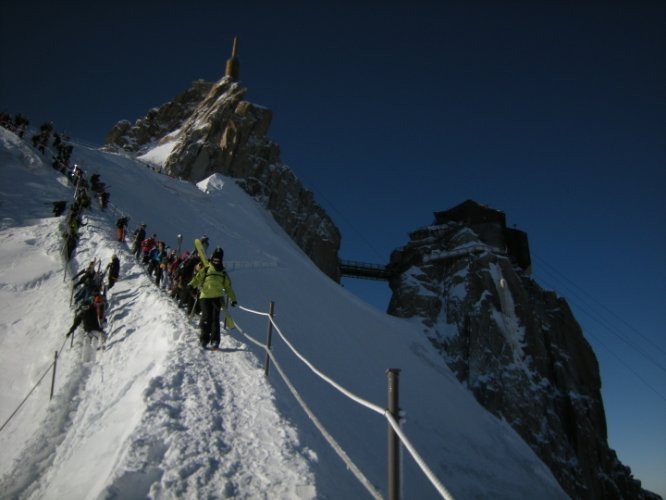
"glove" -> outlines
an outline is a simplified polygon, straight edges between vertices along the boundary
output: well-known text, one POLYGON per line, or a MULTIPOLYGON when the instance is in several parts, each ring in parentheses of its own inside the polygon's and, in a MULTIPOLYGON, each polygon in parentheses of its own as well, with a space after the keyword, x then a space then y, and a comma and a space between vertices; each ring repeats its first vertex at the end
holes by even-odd
POLYGON ((73 333, 72 330, 70 330, 66 333, 66 337, 68 337, 73 333))
POLYGON ((237 301, 232 301, 231 304, 232 307, 236 307, 237 305, 237 301))

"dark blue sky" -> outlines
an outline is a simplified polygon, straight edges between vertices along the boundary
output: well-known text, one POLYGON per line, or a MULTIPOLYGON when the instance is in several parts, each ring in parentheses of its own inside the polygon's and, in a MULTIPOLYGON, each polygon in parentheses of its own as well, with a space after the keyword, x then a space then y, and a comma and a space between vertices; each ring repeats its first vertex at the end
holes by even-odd
MULTIPOLYGON (((536 280, 566 296, 600 360, 611 445, 647 486, 666 494, 663 472, 666 468, 666 265, 666 4, 662 1, 592 2, 288 2, 277 7, 277 2, 117 2, 80 6, 73 2, 9 2, 4 3, 0 24, 1 55, 0 109, 23 113, 34 123, 52 119, 57 129, 88 143, 99 144, 118 119, 134 120, 188 88, 193 79, 219 80, 235 35, 240 36, 240 80, 248 89, 247 98, 274 111, 269 137, 281 146, 281 156, 333 217, 343 233, 342 258, 385 263, 393 250, 407 242, 407 232, 432 223, 434 211, 444 210, 470 198, 506 212, 508 223, 528 232, 536 280)), ((383 309, 389 295, 384 284, 345 281, 345 285, 383 309)))

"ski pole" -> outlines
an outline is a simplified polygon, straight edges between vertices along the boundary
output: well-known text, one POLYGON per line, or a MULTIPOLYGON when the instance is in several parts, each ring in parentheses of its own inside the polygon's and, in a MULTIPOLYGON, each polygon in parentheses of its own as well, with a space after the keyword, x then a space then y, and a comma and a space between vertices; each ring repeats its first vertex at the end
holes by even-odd
POLYGON ((197 297, 196 297, 191 310, 188 316, 188 319, 192 318, 196 309, 196 306, 198 302, 198 294, 197 297))

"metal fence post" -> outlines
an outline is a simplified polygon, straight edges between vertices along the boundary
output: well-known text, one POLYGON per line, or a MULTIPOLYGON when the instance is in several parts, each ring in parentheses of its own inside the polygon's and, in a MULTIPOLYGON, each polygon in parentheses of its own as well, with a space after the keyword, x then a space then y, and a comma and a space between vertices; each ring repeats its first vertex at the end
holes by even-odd
POLYGON ((50 394, 50 399, 51 401, 53 396, 54 390, 55 380, 56 374, 56 370, 58 358, 58 351, 55 351, 54 361, 53 366, 52 378, 50 394))
MULTIPOLYGON (((268 323, 267 338, 266 343, 267 349, 269 352, 271 348, 272 336, 272 320, 274 312, 274 302, 270 300, 269 307, 269 316, 268 323)), ((265 376, 268 377, 269 371, 270 356, 266 351, 265 360, 265 376)))
MULTIPOLYGON (((387 487, 388 495, 388 500, 399 500, 400 484, 400 466, 399 449, 400 441, 392 426, 389 423, 388 428, 388 483, 387 487)), ((400 421, 399 412, 399 369, 388 369, 386 373, 388 377, 388 410, 398 423, 400 421)))

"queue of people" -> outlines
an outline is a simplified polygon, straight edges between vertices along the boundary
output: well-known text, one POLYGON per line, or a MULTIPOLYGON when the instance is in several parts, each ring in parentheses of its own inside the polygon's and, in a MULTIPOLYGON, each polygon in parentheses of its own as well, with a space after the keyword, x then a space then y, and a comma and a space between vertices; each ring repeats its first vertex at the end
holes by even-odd
MULTIPOLYGON (((226 329, 234 328, 234 324, 227 310, 228 305, 237 306, 236 296, 230 279, 223 265, 224 252, 221 247, 216 247, 209 258, 207 257, 208 239, 205 235, 194 241, 194 249, 180 253, 181 235, 179 235, 178 250, 170 248, 154 234, 146 237, 146 224, 140 224, 135 230, 129 243, 132 255, 145 266, 147 273, 156 286, 164 290, 179 306, 187 311, 189 316, 199 315, 199 341, 202 347, 214 350, 219 349, 222 317, 226 329)), ((98 174, 93 174, 89 181, 80 167, 75 164, 69 169, 69 161, 73 147, 65 142, 64 137, 54 132, 53 124, 49 122, 42 125, 32 139, 32 146, 44 155, 50 147, 49 143, 53 135, 53 146, 57 153, 54 157, 53 167, 65 174, 75 187, 74 201, 65 220, 63 253, 67 261, 71 260, 79 240, 79 230, 86 225, 83 219, 83 211, 90 208, 89 188, 94 192, 102 209, 106 209, 110 196, 98 174)), ((93 260, 88 267, 73 277, 71 301, 75 311, 74 320, 66 335, 71 336, 81 324, 88 336, 98 336, 103 343, 106 339, 105 333, 107 302, 107 292, 118 281, 120 273, 120 259, 114 252, 110 263, 102 271, 101 262, 93 260)), ((0 116, 0 125, 9 129, 22 138, 30 122, 20 114, 14 118, 3 112, 0 116)), ((124 216, 116 221, 116 240, 123 243, 126 239, 129 217, 124 216)), ((54 216, 61 216, 66 209, 67 201, 57 201, 52 203, 54 216)))
MULTIPOLYGON (((207 257, 208 239, 205 235, 193 242, 195 247, 192 251, 186 250, 180 254, 160 240, 155 233, 146 236, 146 224, 141 223, 134 231, 130 245, 130 250, 137 260, 145 266, 147 273, 158 287, 166 291, 173 300, 191 316, 198 314, 200 331, 199 340, 202 347, 217 351, 220 341, 220 322, 223 317, 225 328, 229 329, 234 327, 233 321, 227 310, 228 305, 235 307, 237 303, 231 281, 223 265, 223 251, 221 247, 215 248, 210 258, 207 257)), ((117 222, 117 227, 125 222, 121 218, 117 222)))

